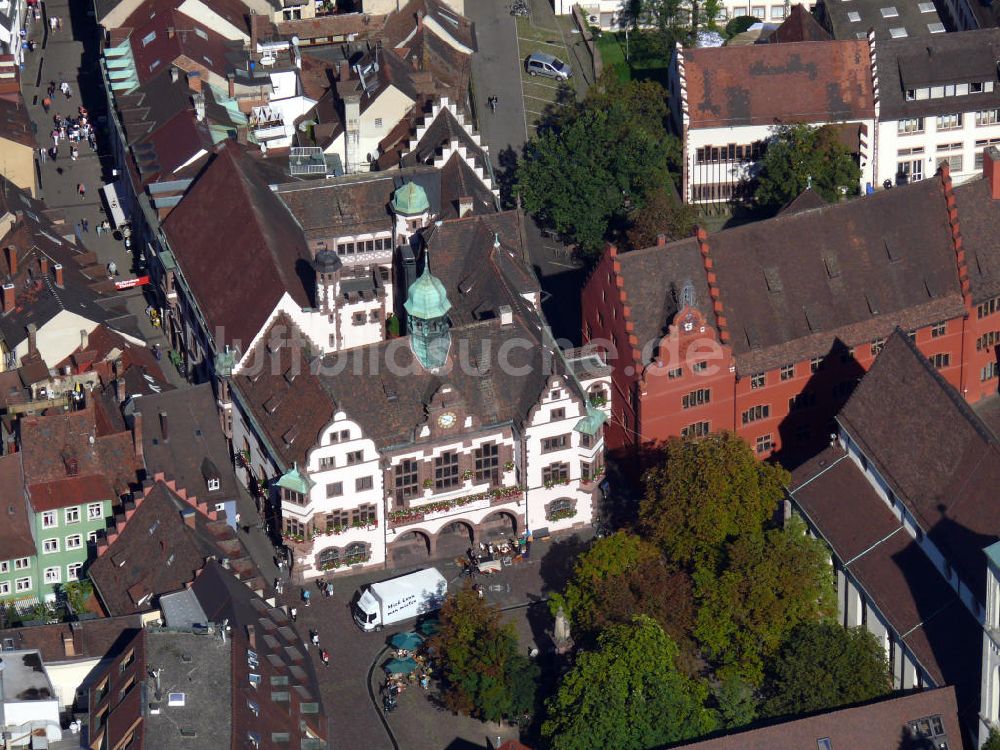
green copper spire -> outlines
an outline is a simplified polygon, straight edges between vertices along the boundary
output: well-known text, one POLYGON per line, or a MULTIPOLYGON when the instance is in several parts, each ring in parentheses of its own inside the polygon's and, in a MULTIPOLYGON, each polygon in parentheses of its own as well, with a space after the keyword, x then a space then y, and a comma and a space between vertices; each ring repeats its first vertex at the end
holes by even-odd
POLYGON ((316 484, 304 474, 298 471, 297 463, 277 481, 277 486, 283 488, 288 489, 301 495, 307 497, 311 489, 316 484))
POLYGON ((407 182, 395 190, 393 196, 391 204, 395 213, 408 216, 413 216, 421 214, 429 210, 429 203, 426 193, 423 188, 412 182, 407 182))
POLYGON ((428 260, 421 276, 410 286, 404 307, 409 317, 410 341, 412 350, 423 367, 428 370, 438 369, 445 364, 451 343, 447 314, 451 307, 445 288, 441 281, 431 274, 428 260))

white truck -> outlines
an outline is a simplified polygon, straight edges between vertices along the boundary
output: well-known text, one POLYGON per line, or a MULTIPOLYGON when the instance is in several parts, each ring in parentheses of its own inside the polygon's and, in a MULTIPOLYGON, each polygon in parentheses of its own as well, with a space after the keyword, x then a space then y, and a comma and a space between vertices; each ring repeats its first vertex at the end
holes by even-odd
POLYGON ((380 631, 383 627, 427 613, 438 610, 441 606, 447 593, 447 580, 436 568, 427 568, 387 580, 362 586, 356 594, 352 610, 355 623, 365 632, 380 631))

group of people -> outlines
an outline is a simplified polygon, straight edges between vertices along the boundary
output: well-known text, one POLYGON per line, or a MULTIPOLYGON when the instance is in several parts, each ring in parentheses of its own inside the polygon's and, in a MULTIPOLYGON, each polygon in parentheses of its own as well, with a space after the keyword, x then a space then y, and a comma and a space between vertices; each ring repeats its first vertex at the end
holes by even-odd
POLYGON ((309 633, 311 645, 319 649, 320 658, 325 666, 329 666, 330 662, 330 657, 329 653, 326 649, 320 648, 320 644, 318 631, 311 629, 310 628, 309 633))

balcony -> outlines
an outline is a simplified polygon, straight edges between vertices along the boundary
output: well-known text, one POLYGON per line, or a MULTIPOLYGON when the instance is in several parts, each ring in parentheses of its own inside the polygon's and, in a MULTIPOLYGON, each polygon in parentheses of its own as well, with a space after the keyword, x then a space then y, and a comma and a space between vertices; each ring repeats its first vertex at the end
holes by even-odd
POLYGON ((260 107, 253 107, 249 122, 249 126, 258 140, 262 141, 285 136, 285 124, 280 112, 269 107, 264 106, 260 107))
POLYGON ((387 515, 388 528, 395 528, 466 512, 484 509, 524 499, 524 489, 518 486, 501 486, 487 491, 429 503, 414 507, 391 511, 387 515))

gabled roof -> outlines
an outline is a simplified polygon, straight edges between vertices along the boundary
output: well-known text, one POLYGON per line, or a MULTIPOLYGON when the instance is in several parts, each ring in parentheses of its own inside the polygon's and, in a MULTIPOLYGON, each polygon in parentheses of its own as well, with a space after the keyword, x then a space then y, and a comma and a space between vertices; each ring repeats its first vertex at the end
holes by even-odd
POLYGON ((37 553, 32 533, 32 520, 30 507, 28 503, 22 467, 22 454, 20 452, 0 456, 0 519, 0 558, 7 560, 23 557, 31 557, 37 553))
POLYGON ((20 93, 11 99, 4 97, 0 97, 0 139, 13 142, 33 149, 38 147, 27 108, 20 93))
POLYGON ((804 211, 825 207, 829 205, 827 201, 813 188, 809 187, 790 201, 778 211, 779 215, 798 213, 804 211))
POLYGON ((0 630, 0 641, 12 638, 17 648, 38 649, 47 665, 84 660, 98 660, 122 653, 122 646, 130 641, 141 631, 142 623, 137 614, 120 617, 104 617, 93 619, 83 619, 70 623, 46 624, 0 630))
POLYGON ((211 504, 238 498, 237 482, 229 455, 229 450, 219 419, 216 401, 211 383, 204 383, 196 386, 133 398, 126 409, 127 413, 141 412, 142 416, 143 455, 147 477, 160 472, 175 481, 177 487, 211 504), (216 468, 214 478, 219 480, 219 489, 209 492, 204 467, 206 459, 216 468))
POLYGON ((989 181, 981 177, 955 187, 954 193, 958 209, 963 245, 968 257, 967 264, 973 302, 978 303, 1000 295, 1000 203, 992 199, 989 181))
POLYGON ((731 734, 713 739, 677 746, 677 750, 803 750, 820 747, 818 740, 828 739, 833 750, 844 748, 859 750, 895 750, 906 745, 907 726, 910 722, 939 715, 946 731, 949 747, 961 748, 962 744, 962 728, 957 715, 955 696, 951 687, 934 690, 927 690, 854 707, 831 711, 804 718, 731 734))
POLYGON ((244 349, 260 330, 286 291, 298 305, 308 307, 313 287, 309 253, 299 228, 291 215, 268 187, 266 177, 259 174, 256 162, 238 145, 230 143, 222 147, 164 223, 171 247, 189 285, 205 316, 208 329, 216 332, 218 349, 238 341, 244 349))
MULTIPOLYGON (((148 23, 158 15, 169 15, 172 10, 179 9, 185 5, 186 0, 143 0, 136 10, 123 21, 121 26, 131 28, 141 27, 148 23)), ((204 0, 204 6, 245 33, 249 32, 250 9, 240 0, 204 0)), ((184 17, 188 20, 182 25, 174 27, 180 29, 193 29, 194 18, 184 17)), ((108 0, 98 0, 99 5, 110 2, 108 0)))
MULTIPOLYGON (((908 330, 965 314, 941 178, 935 178, 843 203, 778 216, 711 235, 706 240, 721 295, 739 374, 754 373, 828 354, 837 338, 850 347, 888 336, 896 326, 908 330)), ((704 268, 695 239, 618 255, 641 348, 667 326, 676 303, 671 289, 680 289, 688 278, 694 284, 698 306, 712 319, 704 268)))
POLYGON ((95 406, 89 403, 85 409, 44 416, 26 416, 21 418, 20 439, 25 480, 33 507, 37 511, 79 504, 88 501, 106 500, 117 501, 117 497, 127 492, 137 480, 136 472, 138 468, 130 432, 99 434, 95 406))
POLYGON ((227 39, 209 27, 175 10, 155 14, 147 23, 133 28, 130 39, 137 75, 141 85, 182 57, 195 65, 204 67, 223 77, 232 69, 230 56, 235 55, 241 50, 241 44, 227 39))
POLYGON ((868 373, 863 378, 836 419, 882 476, 979 601, 984 601, 986 560, 982 550, 1000 538, 1000 509, 995 501, 996 488, 1000 485, 1000 443, 960 395, 947 383, 907 337, 898 331, 890 338, 868 373))
POLYGON ((232 528, 222 519, 211 519, 182 499, 162 482, 157 482, 135 498, 135 511, 118 521, 115 528, 109 531, 107 543, 98 546, 98 556, 90 565, 88 573, 110 614, 120 615, 153 610, 159 595, 179 590, 191 583, 210 557, 226 560, 246 578, 253 579, 259 574, 232 528), (194 518, 192 526, 185 522, 186 517, 194 518))
POLYGON ((808 9, 809 8, 797 3, 792 6, 788 16, 767 38, 767 43, 821 42, 831 40, 831 35, 819 23, 808 9))
MULTIPOLYGON (((231 710, 234 737, 246 737, 250 733, 268 739, 275 733, 286 733, 290 736, 286 746, 293 750, 303 747, 306 736, 326 739, 327 723, 314 664, 306 646, 283 609, 272 606, 216 562, 211 561, 190 587, 210 621, 217 623, 228 621, 232 629, 233 648, 241 652, 238 658, 233 658, 233 687, 252 699, 257 710, 253 710, 247 700, 233 700, 231 710), (250 672, 260 676, 260 690, 250 688, 250 672), (282 688, 274 689, 272 678, 284 677, 282 688), (303 710, 306 704, 315 704, 309 711, 303 710), (255 656, 255 664, 251 665, 250 652, 255 656)), ((312 749, 326 748, 326 743, 310 743, 312 749)))
POLYGON ((473 52, 478 51, 474 24, 467 18, 458 14, 444 3, 437 0, 411 0, 406 5, 388 16, 381 33, 393 47, 410 47, 414 36, 422 31, 427 21, 432 22, 433 34, 449 38, 452 42, 473 52))
POLYGON ((687 87, 686 108, 690 118, 689 128, 732 127, 750 125, 770 126, 781 123, 827 123, 845 120, 860 120, 874 117, 874 97, 867 42, 845 40, 691 49, 682 50, 687 87))
POLYGON ((978 667, 981 646, 979 625, 947 582, 874 489, 858 466, 838 445, 829 448, 795 470, 790 491, 793 500, 825 541, 830 545, 836 557, 872 600, 875 606, 937 685, 955 685, 962 710, 977 705, 978 667))

